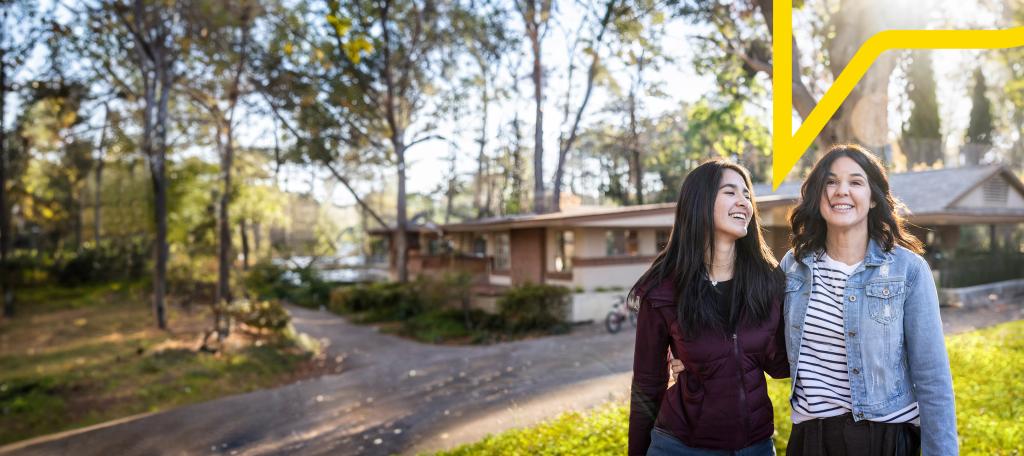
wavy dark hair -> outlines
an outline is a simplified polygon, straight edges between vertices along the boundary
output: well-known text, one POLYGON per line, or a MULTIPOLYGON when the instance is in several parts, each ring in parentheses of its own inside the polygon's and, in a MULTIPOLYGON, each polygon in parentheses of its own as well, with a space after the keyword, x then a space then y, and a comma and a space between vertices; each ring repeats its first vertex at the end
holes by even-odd
POLYGON ((756 323, 764 321, 769 316, 771 301, 780 294, 782 279, 775 259, 764 240, 749 174, 746 169, 735 163, 720 159, 712 159, 701 164, 685 177, 680 190, 673 227, 666 247, 658 254, 649 268, 637 281, 628 294, 633 303, 667 279, 672 282, 676 293, 678 320, 685 336, 693 338, 707 328, 725 332, 727 323, 720 320, 713 306, 714 300, 705 299, 711 291, 705 259, 713 255, 714 235, 714 207, 723 174, 728 168, 741 175, 750 193, 753 215, 746 235, 736 241, 732 299, 739 304, 739 313, 745 321, 756 323))
POLYGON ((791 240, 795 258, 801 258, 812 253, 824 250, 827 233, 826 223, 820 212, 819 206, 827 181, 832 164, 840 157, 847 157, 853 160, 865 171, 871 194, 871 200, 876 205, 868 211, 868 236, 880 244, 885 251, 891 251, 897 244, 919 254, 923 252, 923 246, 920 240, 906 230, 904 218, 898 212, 905 206, 891 194, 887 173, 880 160, 868 150, 858 145, 844 144, 834 146, 816 162, 813 168, 801 187, 801 201, 791 214, 790 219, 793 234, 791 240))

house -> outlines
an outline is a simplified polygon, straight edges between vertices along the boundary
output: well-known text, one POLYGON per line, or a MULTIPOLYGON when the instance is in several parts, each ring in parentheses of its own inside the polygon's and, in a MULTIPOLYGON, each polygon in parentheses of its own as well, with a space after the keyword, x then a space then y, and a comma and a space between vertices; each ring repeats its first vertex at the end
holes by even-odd
MULTIPOLYGON (((618 296, 626 293, 666 243, 673 223, 676 203, 664 203, 624 207, 600 207, 578 208, 557 213, 504 216, 450 224, 430 229, 416 228, 409 232, 409 275, 432 274, 455 268, 473 273, 479 284, 475 301, 483 308, 494 306, 494 297, 507 287, 528 282, 567 286, 574 291, 570 321, 601 320, 618 296)), ((1024 222, 1024 184, 1009 169, 999 166, 975 166, 893 174, 890 178, 892 193, 906 204, 906 215, 915 234, 934 248, 952 252, 959 242, 960 226, 973 224, 1017 228, 1024 222)), ((769 185, 756 185, 754 190, 767 242, 779 258, 788 250, 789 228, 788 215, 799 199, 800 183, 786 183, 773 192, 769 185)), ((385 236, 394 232, 389 229, 370 233, 385 236)), ((393 250, 390 267, 394 271, 393 250)), ((997 229, 989 230, 994 238, 997 229)))

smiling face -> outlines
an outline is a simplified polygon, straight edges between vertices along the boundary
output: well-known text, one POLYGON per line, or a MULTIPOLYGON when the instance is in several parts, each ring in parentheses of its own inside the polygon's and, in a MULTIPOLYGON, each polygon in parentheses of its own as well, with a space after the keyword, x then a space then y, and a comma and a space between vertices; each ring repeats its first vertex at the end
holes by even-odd
POLYGON ((835 159, 831 164, 819 205, 819 210, 826 223, 829 230, 863 229, 867 233, 868 213, 874 205, 871 199, 871 191, 865 170, 852 159, 843 155, 835 159))
POLYGON ((714 206, 714 222, 715 240, 721 240, 734 241, 745 236, 753 214, 752 203, 750 199, 750 193, 742 176, 732 169, 724 169, 722 174, 714 206))

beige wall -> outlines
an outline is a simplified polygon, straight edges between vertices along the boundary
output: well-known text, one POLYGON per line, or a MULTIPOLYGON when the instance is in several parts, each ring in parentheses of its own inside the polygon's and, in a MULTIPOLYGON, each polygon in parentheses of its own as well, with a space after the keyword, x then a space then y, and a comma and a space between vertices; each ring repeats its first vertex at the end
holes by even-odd
POLYGON ((628 288, 632 286, 644 271, 649 267, 649 263, 636 263, 634 264, 579 267, 574 269, 573 282, 577 285, 582 287, 587 291, 591 291, 598 287, 619 287, 628 288))
MULTIPOLYGON (((959 201, 957 202, 956 207, 989 207, 1024 208, 1024 198, 1013 186, 1008 184, 1008 197, 1005 203, 986 202, 984 198, 984 183, 974 189, 959 201)), ((990 179, 995 179, 1006 180, 1002 175, 995 175, 990 179)))

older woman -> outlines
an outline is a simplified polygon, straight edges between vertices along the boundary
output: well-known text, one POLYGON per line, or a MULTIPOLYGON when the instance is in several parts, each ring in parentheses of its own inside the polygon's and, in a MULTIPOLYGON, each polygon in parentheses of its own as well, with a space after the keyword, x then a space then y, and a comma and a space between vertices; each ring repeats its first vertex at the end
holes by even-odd
POLYGON ((786 273, 785 306, 786 343, 792 381, 791 397, 793 428, 788 447, 789 455, 901 455, 908 454, 945 455, 958 453, 954 398, 949 363, 944 343, 936 289, 928 264, 921 258, 921 242, 905 230, 882 165, 876 157, 859 146, 835 146, 817 162, 801 189, 802 200, 791 216, 794 248, 782 259, 781 268, 786 273))

